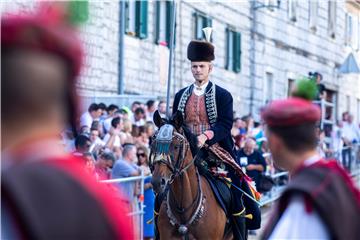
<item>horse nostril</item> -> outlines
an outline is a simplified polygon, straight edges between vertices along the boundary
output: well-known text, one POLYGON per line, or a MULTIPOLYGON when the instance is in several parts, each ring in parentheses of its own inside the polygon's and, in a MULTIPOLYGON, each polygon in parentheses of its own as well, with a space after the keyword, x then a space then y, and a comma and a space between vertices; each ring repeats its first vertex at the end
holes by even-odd
POLYGON ((161 185, 165 185, 166 183, 166 181, 163 177, 161 180, 161 185))

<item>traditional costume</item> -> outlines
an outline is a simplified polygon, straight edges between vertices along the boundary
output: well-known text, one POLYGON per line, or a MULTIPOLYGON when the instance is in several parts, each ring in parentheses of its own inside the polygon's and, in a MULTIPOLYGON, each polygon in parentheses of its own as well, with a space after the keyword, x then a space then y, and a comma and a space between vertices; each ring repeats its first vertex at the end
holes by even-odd
MULTIPOLYGON (((315 155, 303 160, 303 164, 296 170, 292 172, 291 181, 279 199, 272 217, 269 218, 270 222, 264 232, 263 239, 342 239, 352 240, 359 239, 360 235, 360 194, 347 173, 338 165, 336 161, 322 159, 319 155, 315 155)), ((310 101, 296 97, 292 97, 286 100, 278 100, 271 103, 262 111, 262 118, 269 127, 271 132, 271 127, 284 128, 291 132, 291 128, 307 123, 314 124, 320 120, 320 109, 310 101)))
MULTIPOLYGON (((234 142, 231 136, 231 131, 233 119, 233 99, 231 93, 210 81, 199 87, 195 83, 180 90, 175 96, 173 107, 173 113, 180 111, 183 115, 185 125, 193 135, 198 136, 204 133, 209 138, 206 142, 209 151, 224 163, 233 184, 241 188, 248 193, 252 195, 245 175, 235 160, 234 142)), ((246 238, 247 235, 245 229, 255 229, 260 228, 261 215, 259 208, 255 202, 247 197, 243 196, 243 193, 231 186, 232 193, 234 197, 232 215, 233 221, 234 232, 236 239, 246 238), (245 226, 245 214, 251 214, 251 219, 246 219, 246 228, 245 226)), ((215 59, 214 52, 214 47, 210 42, 194 40, 189 43, 188 50, 188 59, 191 61, 205 61, 210 62, 215 59)), ((192 146, 192 152, 195 157, 196 149, 192 146)), ((207 155, 203 148, 203 152, 207 155)))

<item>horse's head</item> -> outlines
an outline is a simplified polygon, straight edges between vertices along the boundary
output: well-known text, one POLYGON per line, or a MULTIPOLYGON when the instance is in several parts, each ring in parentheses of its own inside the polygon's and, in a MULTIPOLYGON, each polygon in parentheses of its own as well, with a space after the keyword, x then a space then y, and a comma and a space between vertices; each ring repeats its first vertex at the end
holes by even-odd
POLYGON ((191 164, 190 162, 192 158, 190 152, 189 143, 183 134, 184 132, 182 127, 183 123, 183 118, 181 113, 177 112, 168 120, 161 118, 160 114, 156 111, 153 118, 155 124, 159 129, 155 135, 151 146, 150 163, 150 167, 153 175, 152 178, 152 182, 153 188, 156 193, 160 193, 164 192, 166 188, 177 176, 182 174, 191 164))

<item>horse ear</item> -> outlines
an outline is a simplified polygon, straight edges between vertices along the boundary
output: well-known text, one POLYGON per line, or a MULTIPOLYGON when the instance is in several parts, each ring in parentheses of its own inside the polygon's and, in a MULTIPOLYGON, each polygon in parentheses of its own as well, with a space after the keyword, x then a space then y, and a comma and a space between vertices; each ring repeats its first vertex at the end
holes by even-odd
POLYGON ((179 130, 182 127, 183 123, 183 116, 181 112, 180 111, 176 111, 173 115, 172 118, 173 126, 174 124, 175 128, 179 130))
POLYGON ((158 128, 159 128, 163 125, 165 124, 165 120, 163 119, 157 109, 154 113, 153 117, 153 121, 158 128))

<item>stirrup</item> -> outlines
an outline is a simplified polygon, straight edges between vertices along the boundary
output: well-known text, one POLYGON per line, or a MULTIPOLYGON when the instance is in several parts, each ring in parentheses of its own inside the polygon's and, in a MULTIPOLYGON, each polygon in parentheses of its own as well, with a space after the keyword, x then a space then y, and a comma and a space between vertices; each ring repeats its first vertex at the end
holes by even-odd
POLYGON ((237 213, 235 213, 231 214, 235 217, 239 217, 240 216, 245 212, 245 208, 243 208, 243 210, 237 213))
POLYGON ((159 213, 154 210, 154 217, 147 221, 147 222, 145 223, 150 224, 154 221, 155 217, 159 215, 159 213))

